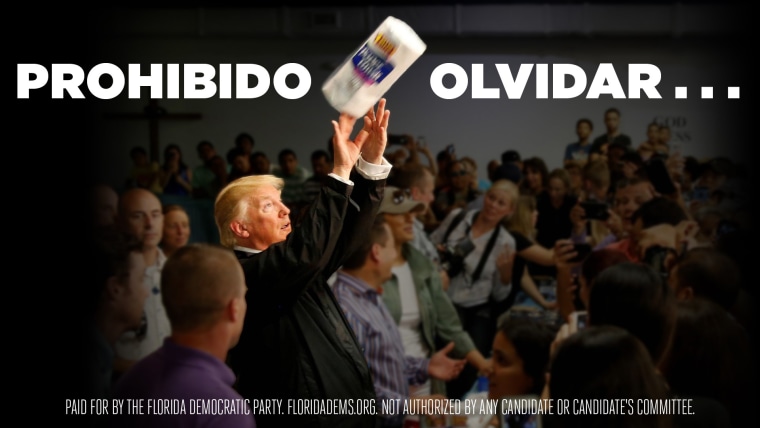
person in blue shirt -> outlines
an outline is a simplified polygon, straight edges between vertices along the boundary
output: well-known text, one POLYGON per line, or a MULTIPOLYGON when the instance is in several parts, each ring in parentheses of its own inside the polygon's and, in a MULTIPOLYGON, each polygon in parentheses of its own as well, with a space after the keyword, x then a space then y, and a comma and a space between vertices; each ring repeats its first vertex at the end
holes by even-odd
MULTIPOLYGON (((393 275, 392 268, 397 256, 393 234, 381 214, 376 219, 361 247, 346 260, 338 272, 333 291, 345 314, 361 346, 372 372, 373 381, 378 400, 406 400, 410 398, 410 384, 421 384, 431 377, 447 381, 459 375, 466 363, 464 359, 455 360, 446 355, 455 348, 453 341, 429 358, 406 355, 400 333, 396 323, 382 299, 383 283, 393 275)), ((381 414, 381 427, 402 427, 405 415, 402 411, 395 414, 381 414)), ((414 398, 447 400, 441 393, 414 398)), ((407 199, 403 202, 406 206, 421 207, 422 203, 407 199)))
POLYGON ((576 124, 576 134, 578 137, 578 141, 566 145, 565 153, 563 158, 564 166, 574 161, 575 161, 581 164, 581 166, 587 162, 592 144, 591 145, 590 137, 593 130, 593 124, 591 120, 586 118, 580 118, 576 124))

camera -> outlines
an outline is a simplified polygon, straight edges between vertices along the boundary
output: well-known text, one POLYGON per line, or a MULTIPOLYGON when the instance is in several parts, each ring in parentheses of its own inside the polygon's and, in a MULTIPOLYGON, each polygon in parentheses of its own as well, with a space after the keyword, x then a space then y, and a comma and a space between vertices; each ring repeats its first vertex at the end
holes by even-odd
POLYGON ((464 269, 464 260, 466 257, 475 247, 471 240, 466 238, 455 245, 445 245, 443 250, 440 252, 441 266, 446 271, 450 278, 452 278, 460 274, 464 269))
POLYGON ((598 220, 605 221, 609 218, 609 207, 606 203, 602 202, 590 201, 584 201, 580 202, 580 206, 584 209, 586 219, 594 219, 598 220))
POLYGON ((574 263, 579 263, 585 260, 589 256, 592 251, 592 246, 587 243, 575 243, 574 246, 574 250, 578 254, 573 258, 568 261, 574 263))

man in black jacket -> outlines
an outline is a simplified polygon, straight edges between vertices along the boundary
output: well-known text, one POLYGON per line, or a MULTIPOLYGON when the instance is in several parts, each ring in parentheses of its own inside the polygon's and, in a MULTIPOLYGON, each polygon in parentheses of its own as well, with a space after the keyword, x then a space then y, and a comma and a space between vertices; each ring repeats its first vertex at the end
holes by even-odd
POLYGON ((255 419, 259 428, 290 426, 327 427, 375 427, 379 409, 369 369, 351 328, 326 281, 356 249, 362 237, 370 228, 379 206, 391 166, 383 157, 386 143, 389 114, 382 99, 378 104, 376 112, 371 109, 363 119, 365 124, 353 141, 349 140, 357 119, 343 113, 333 124, 334 166, 329 179, 297 228, 291 229, 289 210, 280 199, 282 180, 270 175, 244 177, 233 182, 220 192, 215 203, 215 217, 222 244, 235 250, 246 276, 248 310, 239 344, 230 352, 229 363, 238 376, 237 388, 255 410, 258 402, 272 405, 273 416, 256 412, 255 419), (346 407, 330 407, 336 403, 346 407))

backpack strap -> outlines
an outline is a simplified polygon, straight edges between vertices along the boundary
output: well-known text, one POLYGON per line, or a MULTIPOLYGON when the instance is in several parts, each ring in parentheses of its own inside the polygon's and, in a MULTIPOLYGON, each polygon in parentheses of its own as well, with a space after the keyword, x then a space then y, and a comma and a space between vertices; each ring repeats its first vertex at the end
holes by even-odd
MULTIPOLYGON (((490 253, 492 250, 498 237, 501 225, 497 224, 493 231, 485 249, 475 270, 472 275, 472 283, 476 282, 479 278, 490 253)), ((466 209, 462 208, 460 212, 453 218, 442 238, 442 242, 447 242, 448 237, 451 233, 465 217, 467 213, 466 209)), ((473 216, 473 223, 477 218, 479 211, 473 216)), ((465 232, 465 237, 469 232, 469 227, 465 232)))
POLYGON ((497 224, 494 229, 489 240, 485 249, 481 257, 478 265, 472 275, 472 283, 476 282, 479 278, 481 274, 487 259, 494 246, 500 231, 501 225, 497 224))
POLYGON ((459 213, 455 216, 445 232, 442 238, 441 242, 446 243, 448 238, 451 233, 464 218, 468 211, 464 208, 462 208, 459 213))

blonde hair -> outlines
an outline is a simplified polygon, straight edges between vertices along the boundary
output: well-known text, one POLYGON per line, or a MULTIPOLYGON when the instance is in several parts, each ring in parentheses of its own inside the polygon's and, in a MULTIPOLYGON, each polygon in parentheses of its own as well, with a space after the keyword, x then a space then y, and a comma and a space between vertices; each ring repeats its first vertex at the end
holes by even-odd
POLYGON ((536 232, 535 226, 532 221, 533 217, 533 213, 536 209, 536 200, 534 196, 530 195, 521 195, 518 199, 513 213, 505 222, 505 227, 510 231, 514 231, 519 233, 530 239, 534 239, 536 232))
POLYGON ((233 221, 238 220, 243 216, 247 209, 261 189, 267 186, 272 186, 281 191, 284 186, 284 180, 273 175, 253 175, 239 178, 231 182, 220 191, 215 200, 214 211, 215 222, 219 232, 221 245, 229 248, 233 248, 237 242, 234 234, 229 226, 233 221))
POLYGON ((510 180, 500 179, 493 183, 486 193, 488 193, 494 190, 501 190, 506 192, 510 198, 513 210, 515 208, 520 194, 518 186, 510 180))
POLYGON ((605 239, 611 232, 611 231, 606 224, 606 222, 600 220, 592 219, 589 220, 590 228, 590 235, 588 238, 588 243, 595 247, 597 245, 605 239))

